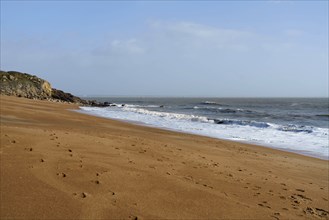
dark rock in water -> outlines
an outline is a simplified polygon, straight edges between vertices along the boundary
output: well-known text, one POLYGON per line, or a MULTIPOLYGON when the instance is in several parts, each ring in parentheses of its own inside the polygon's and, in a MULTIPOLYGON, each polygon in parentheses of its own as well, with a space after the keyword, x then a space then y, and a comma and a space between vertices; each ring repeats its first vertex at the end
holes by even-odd
POLYGON ((224 109, 220 110, 220 112, 225 113, 236 113, 236 110, 230 109, 226 108, 228 109, 224 109))
POLYGON ((85 105, 96 107, 107 107, 112 106, 112 104, 108 102, 99 102, 95 100, 89 100, 85 101, 87 102, 85 105))
POLYGON ((163 105, 158 106, 161 108, 162 108, 165 106, 163 105))
POLYGON ((213 119, 215 124, 223 124, 226 122, 224 120, 214 119, 213 119))

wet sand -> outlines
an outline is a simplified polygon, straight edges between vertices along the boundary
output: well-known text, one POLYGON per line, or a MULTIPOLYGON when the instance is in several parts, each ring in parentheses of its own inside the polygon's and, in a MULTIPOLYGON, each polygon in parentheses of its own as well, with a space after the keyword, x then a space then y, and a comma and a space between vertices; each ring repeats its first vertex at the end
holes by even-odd
POLYGON ((79 108, 74 105, 3 96, 1 96, 1 141, 0 148, 1 170, 1 186, 0 215, 1 219, 329 219, 328 207, 329 161, 304 156, 263 147, 158 129, 81 114, 70 110, 79 108))

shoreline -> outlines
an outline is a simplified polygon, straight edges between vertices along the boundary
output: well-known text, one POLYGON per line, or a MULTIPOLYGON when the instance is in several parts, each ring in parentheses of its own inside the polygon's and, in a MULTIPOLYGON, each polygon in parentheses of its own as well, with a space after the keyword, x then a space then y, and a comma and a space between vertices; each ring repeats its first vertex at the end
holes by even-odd
POLYGON ((273 145, 268 144, 268 145, 260 143, 250 141, 250 142, 246 141, 232 140, 233 139, 223 138, 217 137, 209 135, 205 135, 191 132, 175 129, 159 126, 154 125, 145 123, 141 121, 128 120, 122 119, 118 119, 99 115, 91 113, 85 111, 79 107, 79 109, 75 110, 74 111, 79 113, 101 118, 123 122, 136 125, 142 126, 169 131, 171 131, 185 134, 189 134, 204 137, 213 138, 218 140, 229 141, 243 144, 247 144, 262 147, 281 151, 286 152, 293 153, 304 156, 314 158, 320 159, 325 161, 329 161, 329 157, 324 156, 315 154, 310 151, 302 150, 295 150, 283 147, 277 147, 273 145))
POLYGON ((328 161, 261 146, 218 139, 129 123, 75 112, 78 106, 12 97, 0 96, 1 106, 1 141, 0 145, 1 173, 1 191, 0 215, 1 219, 87 219, 206 219, 329 219, 328 204, 329 166, 328 161))

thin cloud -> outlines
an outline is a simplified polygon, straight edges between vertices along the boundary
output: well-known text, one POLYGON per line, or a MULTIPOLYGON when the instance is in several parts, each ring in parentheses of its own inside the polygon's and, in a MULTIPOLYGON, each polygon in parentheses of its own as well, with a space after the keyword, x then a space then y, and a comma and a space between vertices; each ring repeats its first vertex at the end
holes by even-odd
POLYGON ((205 47, 210 46, 214 48, 227 48, 231 47, 232 49, 241 48, 247 49, 246 41, 251 41, 257 37, 254 33, 247 31, 242 30, 226 29, 203 25, 201 24, 189 22, 174 22, 170 23, 162 22, 156 21, 158 22, 152 22, 150 26, 151 28, 151 32, 156 32, 159 39, 167 38, 169 40, 173 42, 178 42, 182 45, 190 44, 188 45, 193 48, 198 46, 205 47))
POLYGON ((304 33, 303 31, 295 29, 287 29, 289 30, 285 30, 283 31, 284 35, 291 37, 299 37, 303 35, 304 33))

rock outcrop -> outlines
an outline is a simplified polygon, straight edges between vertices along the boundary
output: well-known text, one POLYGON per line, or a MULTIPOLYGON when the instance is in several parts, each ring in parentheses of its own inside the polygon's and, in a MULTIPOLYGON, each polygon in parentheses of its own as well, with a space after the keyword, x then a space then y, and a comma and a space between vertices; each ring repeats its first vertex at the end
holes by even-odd
POLYGON ((78 97, 75 96, 70 93, 67 93, 61 90, 55 89, 53 87, 51 94, 51 98, 58 100, 65 101, 63 102, 75 103, 88 104, 86 100, 83 100, 78 97))
POLYGON ((36 76, 25 73, 22 73, 14 71, 0 71, 0 94, 12 96, 23 97, 31 99, 46 99, 52 101, 72 103, 89 106, 105 107, 110 106, 110 103, 104 102, 104 103, 93 100, 84 100, 78 97, 60 90, 51 87, 51 84, 47 81, 36 76))
POLYGON ((51 84, 45 80, 29 74, 12 71, 7 72, 3 71, 0 71, 0 78, 1 86, 0 90, 1 94, 13 96, 23 97, 33 99, 33 98, 38 99, 46 99, 50 97, 52 92, 51 84))

